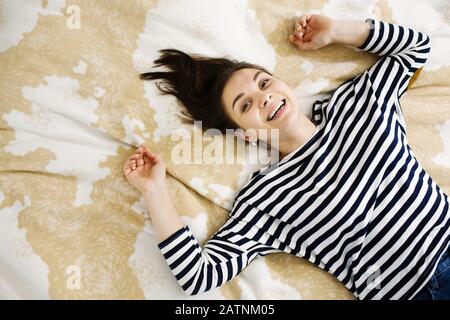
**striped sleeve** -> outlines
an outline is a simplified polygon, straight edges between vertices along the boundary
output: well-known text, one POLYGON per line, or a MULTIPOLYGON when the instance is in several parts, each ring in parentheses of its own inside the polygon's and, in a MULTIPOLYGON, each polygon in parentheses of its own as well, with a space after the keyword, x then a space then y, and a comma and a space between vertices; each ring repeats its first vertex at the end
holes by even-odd
POLYGON ((255 234, 255 228, 239 220, 230 217, 226 224, 201 248, 198 242, 194 237, 188 225, 179 230, 165 240, 158 244, 159 248, 171 270, 180 285, 185 292, 190 295, 194 295, 214 289, 231 280, 235 277, 254 259, 275 251, 270 247, 262 244, 252 239, 251 234, 255 234))
POLYGON ((402 26, 377 20, 368 17, 365 21, 370 23, 369 35, 365 41, 358 49, 370 52, 379 56, 383 57, 368 70, 370 79, 374 87, 377 88, 376 93, 379 99, 389 100, 393 94, 399 99, 406 91, 410 80, 414 73, 425 64, 430 52, 430 40, 429 36, 421 32, 402 26))

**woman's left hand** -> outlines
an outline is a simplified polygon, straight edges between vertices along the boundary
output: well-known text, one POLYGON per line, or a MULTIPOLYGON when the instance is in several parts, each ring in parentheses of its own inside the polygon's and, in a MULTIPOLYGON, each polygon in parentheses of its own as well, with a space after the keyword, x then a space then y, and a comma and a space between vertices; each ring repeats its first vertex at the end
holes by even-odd
POLYGON ((335 25, 335 20, 323 15, 311 14, 304 14, 299 18, 295 24, 293 33, 289 36, 289 40, 296 45, 301 50, 313 50, 321 48, 333 42, 332 32, 335 25))

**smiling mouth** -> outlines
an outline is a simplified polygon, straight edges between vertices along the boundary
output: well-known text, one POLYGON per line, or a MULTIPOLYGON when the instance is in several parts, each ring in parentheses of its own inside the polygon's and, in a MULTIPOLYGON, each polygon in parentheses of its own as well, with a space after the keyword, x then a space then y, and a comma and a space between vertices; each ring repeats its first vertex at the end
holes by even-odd
POLYGON ((269 116, 268 116, 267 120, 270 121, 273 119, 280 109, 284 107, 286 105, 286 101, 287 100, 283 99, 282 100, 274 111, 273 110, 269 116))

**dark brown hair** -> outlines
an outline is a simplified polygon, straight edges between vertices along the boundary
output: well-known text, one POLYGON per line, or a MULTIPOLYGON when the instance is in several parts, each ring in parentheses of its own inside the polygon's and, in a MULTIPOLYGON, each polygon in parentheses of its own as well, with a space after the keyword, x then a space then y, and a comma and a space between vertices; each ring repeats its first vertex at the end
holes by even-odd
POLYGON ((254 68, 273 75, 262 67, 254 64, 225 58, 211 58, 194 55, 189 55, 181 51, 173 49, 165 49, 159 51, 161 54, 159 58, 154 61, 156 67, 165 66, 169 71, 155 72, 149 72, 141 74, 140 78, 144 80, 162 80, 155 84, 165 94, 170 94, 175 96, 187 109, 187 113, 182 111, 184 122, 202 121, 202 128, 207 129, 213 128, 218 129, 224 133, 226 129, 238 129, 237 124, 229 118, 222 103, 222 93, 227 82, 235 71, 245 68, 254 68))

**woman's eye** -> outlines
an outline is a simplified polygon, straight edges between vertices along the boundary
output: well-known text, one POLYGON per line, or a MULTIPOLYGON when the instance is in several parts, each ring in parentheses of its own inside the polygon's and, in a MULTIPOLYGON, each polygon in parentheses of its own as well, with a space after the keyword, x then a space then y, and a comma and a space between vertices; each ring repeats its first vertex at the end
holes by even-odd
MULTIPOLYGON (((264 80, 260 82, 262 90, 263 89, 268 86, 267 85, 267 84, 269 81, 269 79, 264 79, 264 80)), ((251 105, 250 102, 245 102, 243 105, 242 112, 245 112, 250 106, 251 105)))

